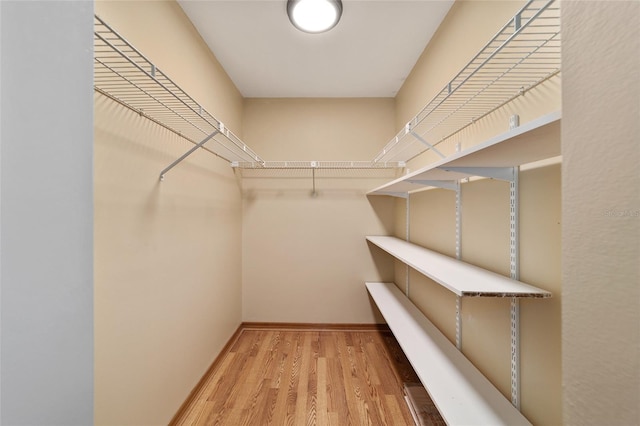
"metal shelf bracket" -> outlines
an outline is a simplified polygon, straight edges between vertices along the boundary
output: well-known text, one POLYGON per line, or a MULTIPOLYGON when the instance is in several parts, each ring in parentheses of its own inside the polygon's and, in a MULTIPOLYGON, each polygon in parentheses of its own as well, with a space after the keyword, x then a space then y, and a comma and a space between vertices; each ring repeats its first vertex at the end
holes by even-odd
POLYGON ((218 130, 216 130, 194 146, 190 149, 184 154, 160 172, 160 181, 164 181, 165 174, 170 170, 189 156, 198 149, 202 147, 205 143, 212 139, 215 136, 220 133, 218 130))
POLYGON ((456 190, 458 185, 456 181, 450 180, 452 181, 442 180, 443 181, 437 180, 432 180, 412 179, 408 179, 407 182, 413 183, 425 186, 437 187, 438 188, 450 190, 456 190))
POLYGON ((500 180, 511 182, 515 179, 515 172, 513 167, 443 167, 442 170, 464 174, 471 176, 477 176, 500 180))
POLYGON ((428 142, 421 136, 412 130, 411 131, 411 126, 409 122, 406 126, 406 132, 411 135, 416 139, 433 151, 441 158, 445 158, 445 155, 441 152, 433 145, 428 142))
POLYGON ((409 197, 409 193, 405 192, 394 192, 388 191, 390 192, 381 192, 378 194, 382 195, 386 195, 394 197, 408 199, 409 197))
MULTIPOLYGON (((408 193, 406 198, 405 219, 405 238, 408 243, 410 240, 410 198, 408 193)), ((405 272, 406 276, 405 287, 405 293, 407 297, 410 297, 410 269, 409 265, 405 265, 405 272)))

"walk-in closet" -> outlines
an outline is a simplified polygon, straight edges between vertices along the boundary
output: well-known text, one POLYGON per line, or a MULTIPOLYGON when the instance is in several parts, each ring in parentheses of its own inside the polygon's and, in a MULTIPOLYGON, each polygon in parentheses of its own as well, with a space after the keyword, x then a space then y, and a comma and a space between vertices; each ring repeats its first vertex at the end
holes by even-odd
POLYGON ((640 272, 640 172, 640 3, 636 1, 485 0, 241 0, 11 1, 0 1, 0 285, 0 424, 5 425, 281 425, 483 425, 640 425, 640 272), (321 27, 318 19, 326 14, 335 20, 321 27), (306 14, 310 4, 326 8, 306 14))

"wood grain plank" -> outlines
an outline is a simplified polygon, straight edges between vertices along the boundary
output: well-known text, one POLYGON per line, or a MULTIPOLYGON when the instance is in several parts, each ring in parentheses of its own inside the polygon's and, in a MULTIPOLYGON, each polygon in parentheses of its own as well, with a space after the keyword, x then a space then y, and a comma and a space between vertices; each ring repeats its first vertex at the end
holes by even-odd
POLYGON ((300 353, 298 349, 299 337, 299 333, 293 332, 284 332, 282 335, 283 340, 282 349, 282 353, 280 357, 280 363, 277 378, 272 387, 277 390, 277 396, 274 408, 274 414, 275 418, 282 419, 282 424, 291 424, 295 407, 296 391, 298 376, 300 358, 300 353))
POLYGON ((307 380, 308 391, 307 402, 307 407, 308 413, 306 425, 310 426, 318 424, 318 365, 317 361, 319 356, 319 332, 311 332, 312 338, 310 345, 311 352, 310 361, 310 368, 307 380))
POLYGON ((310 374, 311 350, 311 333, 302 333, 300 344, 300 365, 298 373, 298 378, 296 394, 295 408, 293 420, 293 425, 302 425, 306 424, 307 414, 307 400, 309 393, 308 378, 310 374))
POLYGON ((325 357, 318 357, 317 362, 317 421, 319 425, 328 424, 328 416, 327 393, 327 361, 325 357))
POLYGON ((313 425, 412 425, 413 421, 405 402, 402 387, 404 382, 414 382, 418 380, 391 333, 382 328, 349 330, 341 329, 318 330, 305 328, 296 330, 288 326, 283 329, 256 328, 243 330, 221 359, 216 368, 205 377, 195 399, 183 409, 182 414, 173 424, 180 425, 313 425))

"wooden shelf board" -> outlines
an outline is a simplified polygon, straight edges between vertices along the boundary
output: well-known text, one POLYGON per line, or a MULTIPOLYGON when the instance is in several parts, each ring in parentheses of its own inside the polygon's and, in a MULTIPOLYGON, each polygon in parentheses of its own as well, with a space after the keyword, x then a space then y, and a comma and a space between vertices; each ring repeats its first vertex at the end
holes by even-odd
POLYGON ((367 240, 459 296, 492 297, 518 297, 541 298, 551 297, 551 293, 547 291, 481 268, 410 243, 395 237, 383 236, 368 236, 367 240))
POLYGON ((393 283, 369 283, 365 286, 381 312, 428 393, 448 425, 529 425, 530 423, 493 385, 402 293, 393 283))
POLYGON ((514 167, 561 155, 560 140, 560 128, 561 116, 560 112, 554 112, 522 125, 477 145, 431 164, 368 192, 369 195, 387 195, 394 193, 411 192, 424 189, 426 185, 410 184, 410 180, 456 180, 474 175, 457 172, 447 171, 447 167, 514 167))

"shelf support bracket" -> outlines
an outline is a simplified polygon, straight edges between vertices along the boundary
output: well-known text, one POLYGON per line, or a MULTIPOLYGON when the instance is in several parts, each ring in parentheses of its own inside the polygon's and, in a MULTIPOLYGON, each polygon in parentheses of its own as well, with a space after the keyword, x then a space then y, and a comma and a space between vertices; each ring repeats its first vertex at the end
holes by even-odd
POLYGON ((462 297, 456 294, 456 347, 460 352, 462 349, 462 323, 461 319, 462 301, 462 297))
POLYGON ((434 145, 433 145, 428 142, 414 131, 409 129, 408 132, 409 133, 415 138, 432 150, 441 158, 445 158, 445 155, 441 153, 438 149, 436 149, 434 145))
POLYGON ((408 199, 409 197, 409 193, 407 192, 402 192, 382 191, 376 191, 375 194, 380 195, 385 195, 399 198, 403 198, 408 199))
MULTIPOLYGON (((406 224, 405 225, 406 241, 409 242, 410 240, 410 198, 411 197, 407 196, 406 201, 406 215, 405 220, 406 224)), ((405 265, 406 273, 406 284, 405 293, 407 297, 410 297, 410 269, 409 265, 405 265)))
POLYGON ((442 170, 464 174, 471 176, 478 176, 511 182, 515 179, 517 172, 513 167, 441 167, 442 170))
POLYGON ((412 179, 408 179, 405 181, 412 183, 421 185, 434 187, 456 191, 457 187, 457 181, 446 181, 432 180, 412 179))
POLYGON ((163 181, 166 173, 174 167, 181 162, 198 149, 200 148, 207 142, 215 136, 221 132, 216 130, 209 135, 200 142, 198 143, 179 158, 172 163, 160 172, 160 181, 163 181))

